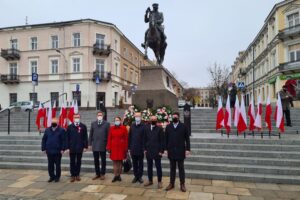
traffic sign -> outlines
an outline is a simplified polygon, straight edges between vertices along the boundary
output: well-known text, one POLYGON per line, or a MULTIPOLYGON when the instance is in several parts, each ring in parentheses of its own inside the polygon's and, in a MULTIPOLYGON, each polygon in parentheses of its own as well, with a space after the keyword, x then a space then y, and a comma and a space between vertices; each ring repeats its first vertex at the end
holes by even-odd
POLYGON ((32 81, 38 82, 38 74, 36 73, 32 73, 32 81))
POLYGON ((245 87, 245 83, 243 82, 238 82, 237 86, 239 87, 237 88, 244 88, 245 87))

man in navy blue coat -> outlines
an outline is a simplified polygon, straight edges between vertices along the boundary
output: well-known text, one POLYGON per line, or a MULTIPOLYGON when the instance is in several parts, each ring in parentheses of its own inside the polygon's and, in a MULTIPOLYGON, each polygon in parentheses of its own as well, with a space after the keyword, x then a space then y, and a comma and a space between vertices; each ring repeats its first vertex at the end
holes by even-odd
POLYGON ((74 114, 74 123, 70 124, 67 129, 67 141, 70 159, 70 168, 71 178, 70 182, 79 181, 81 180, 80 175, 81 163, 82 155, 84 151, 87 151, 88 147, 88 138, 87 129, 86 125, 80 122, 80 115, 76 114, 75 116, 74 114))
POLYGON ((167 154, 170 161, 170 183, 168 187, 165 189, 168 191, 174 188, 176 173, 176 165, 178 165, 179 171, 180 184, 180 188, 182 192, 186 192, 185 181, 184 160, 186 156, 190 155, 190 141, 189 134, 188 130, 184 124, 179 121, 179 114, 180 113, 176 112, 172 114, 173 120, 173 122, 167 126, 165 131, 166 143, 166 154, 167 154))
POLYGON ((145 126, 141 120, 141 113, 136 111, 135 116, 135 122, 131 125, 129 133, 129 143, 128 141, 129 146, 129 150, 132 158, 133 164, 134 178, 131 183, 137 183, 135 182, 143 183, 143 178, 142 180, 143 172, 143 166, 144 152, 145 132, 145 126))
POLYGON ((158 189, 162 189, 162 172, 161 159, 164 152, 165 141, 163 129, 161 127, 157 126, 157 118, 154 114, 154 116, 151 116, 151 124, 146 126, 145 145, 145 154, 147 159, 147 163, 148 181, 144 186, 146 187, 152 185, 153 185, 153 160, 155 161, 156 171, 157 171, 158 185, 158 189))
POLYGON ((59 182, 59 181, 61 174, 61 159, 65 149, 65 130, 62 128, 58 126, 56 117, 52 119, 51 127, 50 127, 46 129, 42 139, 42 146, 41 148, 44 153, 47 154, 48 162, 48 171, 50 178, 47 182, 53 182, 51 181, 59 182))

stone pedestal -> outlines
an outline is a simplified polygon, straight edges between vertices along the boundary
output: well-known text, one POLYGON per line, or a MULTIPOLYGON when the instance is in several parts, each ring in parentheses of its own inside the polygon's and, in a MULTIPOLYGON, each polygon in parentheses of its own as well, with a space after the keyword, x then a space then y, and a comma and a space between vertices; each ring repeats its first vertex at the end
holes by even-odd
POLYGON ((174 111, 178 111, 178 99, 173 88, 173 82, 174 78, 170 72, 166 68, 159 66, 145 66, 141 68, 141 79, 136 91, 133 95, 132 100, 133 104, 138 106, 143 109, 148 107, 157 108, 158 106, 167 105, 171 107, 174 111))

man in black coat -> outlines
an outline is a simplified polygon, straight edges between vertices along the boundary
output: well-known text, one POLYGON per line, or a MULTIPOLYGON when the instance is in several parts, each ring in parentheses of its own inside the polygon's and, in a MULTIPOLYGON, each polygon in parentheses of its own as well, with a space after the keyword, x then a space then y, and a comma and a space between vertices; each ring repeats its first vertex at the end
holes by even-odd
POLYGON ((163 129, 161 127, 157 126, 157 117, 155 116, 151 116, 151 124, 146 126, 145 143, 145 152, 147 160, 147 162, 148 182, 143 185, 146 187, 152 185, 153 185, 153 159, 155 162, 158 180, 158 189, 162 189, 162 173, 161 158, 164 152, 164 146, 165 142, 163 129))
POLYGON ((51 127, 50 127, 46 129, 42 139, 42 146, 41 148, 44 153, 47 154, 48 162, 48 171, 50 178, 47 182, 53 182, 51 181, 59 182, 59 181, 61 174, 61 159, 65 149, 65 130, 62 128, 58 126, 56 117, 52 119, 51 127))
POLYGON ((87 150, 88 148, 88 138, 87 129, 86 125, 80 122, 80 115, 76 114, 74 116, 74 123, 68 126, 67 131, 67 141, 70 158, 70 164, 71 182, 78 181, 82 180, 80 178, 81 161, 83 152, 87 150))
POLYGON ((190 155, 190 140, 188 131, 184 124, 179 121, 179 114, 180 113, 176 112, 172 114, 173 120, 173 122, 167 126, 165 131, 166 143, 166 154, 167 154, 170 161, 170 183, 168 187, 165 189, 168 191, 174 188, 176 173, 176 165, 178 165, 179 170, 180 184, 180 188, 182 192, 186 192, 185 183, 185 181, 184 160, 186 156, 190 155))
POLYGON ((134 178, 131 183, 137 183, 135 182, 143 183, 143 178, 142 180, 143 172, 143 166, 144 152, 145 132, 145 126, 141 120, 141 113, 136 111, 135 116, 135 122, 131 125, 129 133, 129 139, 128 143, 129 147, 129 151, 131 155, 133 163, 134 178))
POLYGON ((98 179, 103 180, 105 179, 106 167, 106 149, 108 137, 109 130, 110 128, 110 124, 104 120, 104 114, 101 110, 97 114, 97 120, 91 123, 91 126, 89 138, 89 145, 93 152, 94 161, 96 176, 92 179, 94 180, 98 179), (101 170, 100 172, 99 161, 99 157, 101 157, 101 170))

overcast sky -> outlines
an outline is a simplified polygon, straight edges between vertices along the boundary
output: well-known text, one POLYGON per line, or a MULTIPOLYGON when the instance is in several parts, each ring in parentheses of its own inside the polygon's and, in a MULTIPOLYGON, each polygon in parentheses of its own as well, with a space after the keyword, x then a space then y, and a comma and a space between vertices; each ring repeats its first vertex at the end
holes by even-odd
MULTIPOLYGON (((188 82, 190 86, 205 86, 210 82, 206 68, 215 62, 231 67, 239 51, 245 49, 254 38, 262 26, 266 17, 271 10, 275 3, 282 1, 280 0, 181 0, 158 0, 154 1, 144 0, 46 0, 0 0, 0 27, 20 25, 24 25, 27 15, 29 24, 53 22, 89 18, 113 23, 138 47, 143 51, 140 45, 144 39, 144 32, 148 26, 144 22, 144 15, 146 8, 154 3, 159 3, 160 9, 164 14, 165 22, 165 32, 168 38, 167 40, 168 44, 165 57, 164 66, 177 74, 178 79, 188 82)), ((152 53, 149 58, 154 58, 152 53)))

